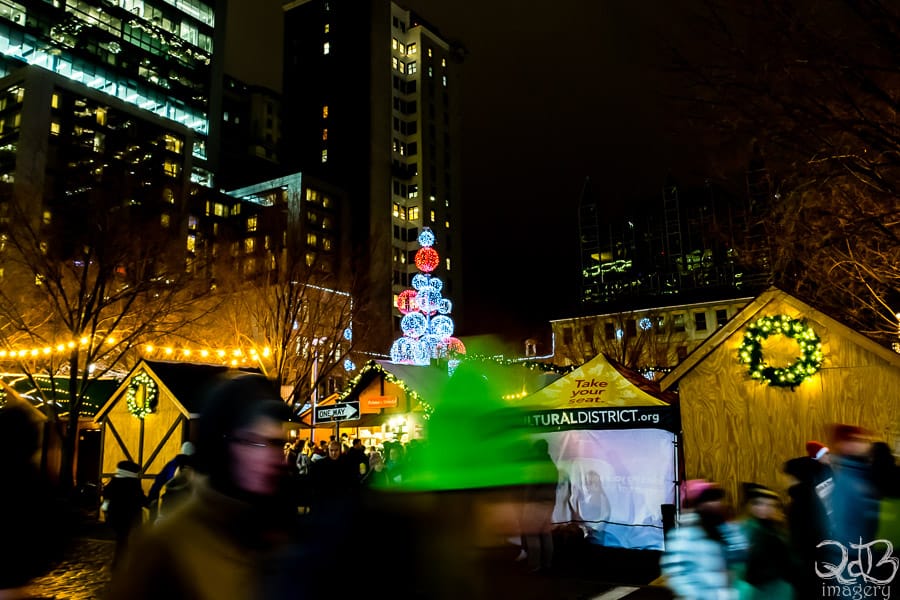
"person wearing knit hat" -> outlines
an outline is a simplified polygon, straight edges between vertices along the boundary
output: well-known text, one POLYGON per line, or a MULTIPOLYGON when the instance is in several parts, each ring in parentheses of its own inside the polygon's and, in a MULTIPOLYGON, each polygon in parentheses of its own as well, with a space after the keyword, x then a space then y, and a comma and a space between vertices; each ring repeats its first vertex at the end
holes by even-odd
POLYGON ((190 441, 184 441, 180 448, 180 453, 167 462, 155 477, 150 489, 147 494, 147 500, 151 513, 150 517, 152 521, 156 521, 159 516, 159 504, 160 496, 164 487, 176 474, 179 468, 186 462, 186 458, 194 455, 195 451, 195 445, 190 441))
POLYGON ((670 532, 666 540, 666 550, 660 558, 660 567, 670 589, 680 598, 729 598, 736 597, 738 586, 736 573, 740 570, 746 551, 746 539, 740 527, 727 519, 728 510, 724 490, 716 483, 700 479, 686 481, 682 487, 684 507, 678 527, 670 532))
POLYGON ((748 541, 749 547, 744 570, 741 597, 754 599, 785 598, 792 598, 792 557, 787 537, 780 522, 781 502, 779 495, 772 489, 756 483, 744 483, 743 488, 747 517, 741 523, 742 530, 748 541))
POLYGON ((829 448, 822 443, 814 440, 806 443, 806 448, 807 454, 811 459, 828 463, 829 448))
POLYGON ((143 520, 143 510, 147 502, 141 483, 139 465, 129 460, 122 460, 117 465, 115 476, 103 489, 103 508, 106 514, 106 520, 115 533, 116 545, 113 561, 113 567, 117 567, 121 561, 133 533, 141 524, 143 520))

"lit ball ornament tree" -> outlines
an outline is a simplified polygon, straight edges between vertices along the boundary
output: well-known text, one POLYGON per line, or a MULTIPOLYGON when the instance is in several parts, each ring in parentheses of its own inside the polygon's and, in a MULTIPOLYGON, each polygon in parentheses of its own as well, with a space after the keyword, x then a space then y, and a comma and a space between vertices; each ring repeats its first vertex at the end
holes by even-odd
POLYGON ((431 229, 425 227, 417 238, 420 247, 415 256, 416 267, 421 271, 412 278, 412 288, 400 293, 397 300, 397 308, 403 316, 401 320, 402 337, 395 340, 390 350, 391 360, 396 363, 422 365, 428 365, 434 359, 447 358, 451 371, 458 363, 458 356, 466 353, 464 344, 454 336, 454 322, 450 316, 452 305, 450 300, 442 297, 443 282, 432 274, 440 263, 440 256, 433 247, 435 237, 431 229))

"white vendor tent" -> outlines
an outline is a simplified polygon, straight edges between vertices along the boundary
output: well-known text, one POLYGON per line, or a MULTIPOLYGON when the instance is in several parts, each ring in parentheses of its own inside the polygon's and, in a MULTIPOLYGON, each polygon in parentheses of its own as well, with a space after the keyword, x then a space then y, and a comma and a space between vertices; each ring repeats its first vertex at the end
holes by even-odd
POLYGON ((553 519, 555 525, 578 524, 592 543, 611 547, 662 550, 664 539, 662 504, 675 504, 678 467, 677 441, 680 430, 676 395, 660 391, 652 382, 613 363, 601 355, 523 400, 530 408, 528 422, 538 436, 547 440, 550 454, 560 473, 553 519))

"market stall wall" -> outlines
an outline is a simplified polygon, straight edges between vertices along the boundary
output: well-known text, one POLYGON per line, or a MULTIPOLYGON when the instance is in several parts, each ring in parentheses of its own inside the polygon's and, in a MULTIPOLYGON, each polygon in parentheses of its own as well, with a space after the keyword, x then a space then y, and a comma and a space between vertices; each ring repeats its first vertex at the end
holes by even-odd
POLYGON ((682 366, 661 381, 664 389, 677 383, 681 405, 686 474, 688 478, 706 478, 720 482, 737 502, 741 482, 756 482, 783 491, 785 486, 780 474, 782 465, 786 460, 805 454, 805 442, 819 439, 827 444, 830 425, 837 423, 860 425, 897 449, 900 442, 900 357, 784 292, 775 290, 763 294, 704 344, 682 366), (820 338, 824 357, 821 369, 809 379, 794 388, 773 386, 750 377, 746 366, 737 360, 746 329, 762 316, 784 315, 807 322, 820 338))

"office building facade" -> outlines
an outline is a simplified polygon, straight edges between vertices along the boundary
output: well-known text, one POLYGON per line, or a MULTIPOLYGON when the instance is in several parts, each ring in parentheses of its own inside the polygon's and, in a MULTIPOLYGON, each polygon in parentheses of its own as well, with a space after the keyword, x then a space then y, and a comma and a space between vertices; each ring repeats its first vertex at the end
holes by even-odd
MULTIPOLYGON (((445 282, 444 295, 456 301, 461 298, 460 123, 460 69, 462 51, 417 15, 387 0, 360 2, 345 0, 299 0, 284 4, 285 16, 282 159, 285 166, 294 166, 346 190, 351 212, 350 232, 355 263, 365 276, 370 297, 367 327, 378 332, 374 337, 385 352, 400 329, 395 296, 408 287, 417 270, 412 259, 418 247, 417 235, 426 225, 434 231, 442 263, 434 273, 445 282)), ((456 303, 454 315, 464 314, 456 303)))
POLYGON ((5 0, 0 6, 0 75, 10 75, 23 66, 33 65, 133 106, 152 115, 172 121, 192 131, 190 175, 195 182, 210 185, 216 165, 221 117, 222 53, 217 51, 224 41, 224 2, 201 0, 53 0, 41 2, 20 2, 5 0))

